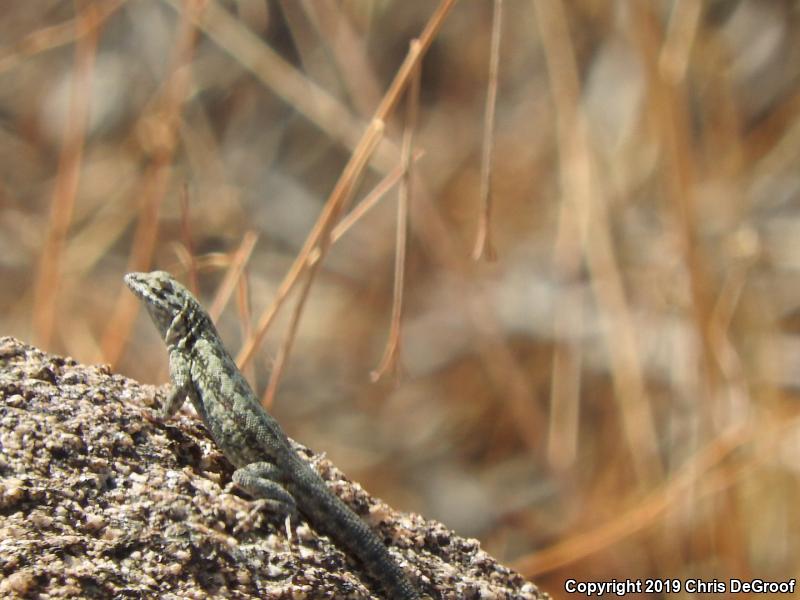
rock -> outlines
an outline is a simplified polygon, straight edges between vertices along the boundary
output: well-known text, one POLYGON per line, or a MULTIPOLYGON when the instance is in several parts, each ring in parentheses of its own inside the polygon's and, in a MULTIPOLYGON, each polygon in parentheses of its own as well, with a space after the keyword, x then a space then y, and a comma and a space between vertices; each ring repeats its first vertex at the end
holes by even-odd
MULTIPOLYGON (((188 408, 164 423, 153 412, 163 398, 161 390, 112 373, 108 366, 86 366, 68 358, 49 355, 9 337, 0 338, 0 595, 4 598, 40 597, 123 598, 264 598, 268 599, 375 598, 380 589, 354 561, 303 521, 287 523, 230 485, 233 469, 188 408)), ((543 599, 548 596, 482 551, 477 541, 460 538, 437 522, 397 512, 349 480, 328 461, 298 444, 296 449, 305 455, 337 494, 382 534, 421 591, 435 598, 543 599)))

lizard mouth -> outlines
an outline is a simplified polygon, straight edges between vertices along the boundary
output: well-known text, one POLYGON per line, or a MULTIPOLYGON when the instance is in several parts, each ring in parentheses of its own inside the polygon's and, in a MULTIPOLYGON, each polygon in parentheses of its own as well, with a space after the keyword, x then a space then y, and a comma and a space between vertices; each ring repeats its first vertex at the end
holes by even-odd
POLYGON ((145 284, 143 280, 143 273, 132 272, 125 275, 123 279, 128 288, 139 298, 145 298, 145 284))

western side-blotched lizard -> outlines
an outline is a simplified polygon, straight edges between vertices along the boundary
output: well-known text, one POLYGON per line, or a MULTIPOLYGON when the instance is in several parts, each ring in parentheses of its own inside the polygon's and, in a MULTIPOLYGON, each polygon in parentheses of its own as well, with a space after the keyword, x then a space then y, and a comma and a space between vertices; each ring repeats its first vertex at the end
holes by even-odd
POLYGON ((219 447, 236 468, 233 477, 235 483, 254 497, 263 499, 285 514, 301 513, 314 528, 328 535, 339 546, 359 560, 373 577, 381 583, 391 599, 418 600, 420 596, 381 540, 359 517, 328 489, 321 477, 296 453, 279 424, 263 408, 223 344, 209 316, 189 291, 166 272, 156 271, 149 273, 128 273, 124 282, 143 302, 167 346, 172 388, 162 411, 165 418, 174 415, 186 399, 190 400, 219 447))

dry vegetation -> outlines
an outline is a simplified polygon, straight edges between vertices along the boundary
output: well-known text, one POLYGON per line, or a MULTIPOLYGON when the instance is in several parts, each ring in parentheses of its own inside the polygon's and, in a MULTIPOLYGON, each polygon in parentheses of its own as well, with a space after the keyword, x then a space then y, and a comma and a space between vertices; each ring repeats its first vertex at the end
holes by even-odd
POLYGON ((800 348, 796 307, 800 304, 800 12, 791 1, 634 0, 405 2, 354 0, 110 0, 106 2, 38 0, 6 9, 0 28, 0 332, 155 383, 166 379, 165 352, 121 280, 125 271, 166 268, 194 287, 219 320, 221 333, 288 431, 395 506, 438 518, 556 594, 566 578, 789 578, 800 569, 798 500, 800 348))

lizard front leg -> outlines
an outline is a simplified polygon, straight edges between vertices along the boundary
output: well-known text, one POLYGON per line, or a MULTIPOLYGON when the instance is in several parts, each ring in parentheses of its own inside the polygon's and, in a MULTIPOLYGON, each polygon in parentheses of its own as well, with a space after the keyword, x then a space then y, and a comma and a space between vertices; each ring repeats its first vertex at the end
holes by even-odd
POLYGON ((169 367, 171 383, 170 391, 167 397, 165 404, 161 407, 160 414, 163 419, 167 419, 173 416, 180 408, 186 400, 194 391, 190 373, 190 362, 186 355, 176 349, 170 349, 169 356, 169 367))

